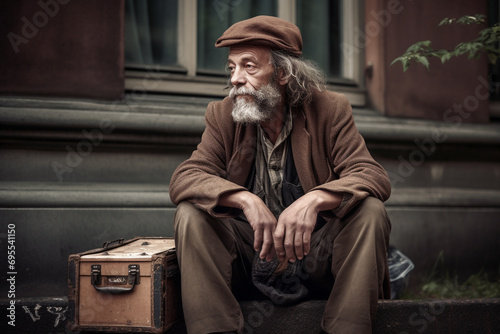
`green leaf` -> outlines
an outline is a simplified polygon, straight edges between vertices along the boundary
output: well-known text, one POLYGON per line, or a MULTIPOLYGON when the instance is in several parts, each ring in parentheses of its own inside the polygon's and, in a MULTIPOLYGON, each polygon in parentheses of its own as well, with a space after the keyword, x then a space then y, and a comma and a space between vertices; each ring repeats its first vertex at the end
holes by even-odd
POLYGON ((399 57, 398 57, 391 62, 390 66, 391 66, 396 63, 399 62, 401 62, 403 57, 401 56, 399 57))
POLYGON ((450 60, 452 56, 452 53, 448 52, 444 54, 443 54, 441 58, 441 62, 444 63, 445 63, 445 62, 450 60))
POLYGON ((476 24, 485 23, 485 16, 480 14, 475 14, 477 15, 467 15, 463 16, 457 20, 457 23, 462 24, 468 25, 471 24, 476 24))
POLYGON ((403 70, 405 73, 408 69, 410 65, 410 63, 408 59, 409 58, 405 58, 402 60, 403 70))
POLYGON ((420 41, 415 43, 409 47, 408 48, 406 52, 407 54, 410 53, 417 53, 422 51, 427 50, 431 48, 431 41, 429 40, 425 40, 427 41, 420 41))
POLYGON ((427 69, 428 71, 429 69, 429 62, 427 58, 423 56, 421 56, 418 58, 418 62, 419 62, 424 65, 427 69))
POLYGON ((450 24, 454 23, 455 22, 458 24, 466 25, 475 24, 486 24, 485 15, 480 14, 476 14, 474 15, 465 15, 457 19, 455 18, 446 18, 442 20, 439 24, 439 26, 450 24))
POLYGON ((455 19, 452 19, 446 18, 442 20, 439 24, 439 26, 440 26, 453 23, 454 20, 455 22, 455 19))

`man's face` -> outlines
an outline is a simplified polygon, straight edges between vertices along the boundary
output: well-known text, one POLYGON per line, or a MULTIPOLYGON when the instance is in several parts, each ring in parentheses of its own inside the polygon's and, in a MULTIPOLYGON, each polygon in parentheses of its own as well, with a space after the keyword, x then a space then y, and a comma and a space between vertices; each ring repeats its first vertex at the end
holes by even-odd
POLYGON ((230 50, 228 58, 228 66, 231 72, 231 84, 234 86, 252 88, 256 90, 262 86, 268 84, 274 72, 274 68, 271 62, 271 57, 270 50, 267 48, 259 46, 232 46, 230 50))
POLYGON ((274 73, 274 68, 272 64, 270 50, 264 47, 256 46, 235 46, 230 49, 228 60, 228 66, 231 72, 231 82, 233 87, 229 95, 233 100, 233 118, 236 122, 247 123, 259 123, 268 120, 276 110, 282 99, 283 90, 281 84, 277 82, 274 73))

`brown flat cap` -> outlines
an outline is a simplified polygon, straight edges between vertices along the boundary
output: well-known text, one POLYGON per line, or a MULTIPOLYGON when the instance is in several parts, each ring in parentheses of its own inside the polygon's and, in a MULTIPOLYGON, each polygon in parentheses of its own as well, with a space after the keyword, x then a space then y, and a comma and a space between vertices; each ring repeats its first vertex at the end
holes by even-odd
POLYGON ((302 37, 299 28, 293 24, 289 22, 279 18, 271 16, 258 16, 238 22, 229 27, 215 43, 215 47, 228 47, 236 45, 246 44, 267 46, 273 49, 284 51, 294 56, 299 57, 302 53, 302 37))

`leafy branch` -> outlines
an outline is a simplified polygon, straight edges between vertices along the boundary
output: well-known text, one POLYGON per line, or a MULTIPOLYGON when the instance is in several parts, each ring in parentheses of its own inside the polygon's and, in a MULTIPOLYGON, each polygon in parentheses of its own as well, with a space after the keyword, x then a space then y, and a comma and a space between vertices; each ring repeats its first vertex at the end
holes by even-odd
POLYGON ((454 24, 454 23, 463 25, 480 24, 486 26, 479 33, 477 38, 470 41, 459 43, 453 50, 437 49, 432 48, 431 41, 420 41, 410 46, 404 54, 392 61, 391 65, 400 61, 403 66, 403 70, 406 72, 412 62, 419 63, 429 69, 429 63, 428 59, 432 57, 437 57, 444 63, 452 58, 467 54, 469 59, 478 58, 482 52, 486 52, 490 63, 495 64, 500 56, 500 49, 499 45, 500 39, 500 23, 497 23, 489 28, 486 22, 485 15, 477 14, 473 16, 468 15, 458 18, 445 18, 439 24, 439 26, 454 24))

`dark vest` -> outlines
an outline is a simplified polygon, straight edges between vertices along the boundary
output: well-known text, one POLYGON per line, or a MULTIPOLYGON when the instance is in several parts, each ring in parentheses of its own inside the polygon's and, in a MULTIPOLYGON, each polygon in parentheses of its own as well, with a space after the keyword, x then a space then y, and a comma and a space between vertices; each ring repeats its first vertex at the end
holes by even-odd
MULTIPOLYGON (((282 197, 285 208, 292 204, 296 200, 305 194, 300 182, 294 161, 291 146, 291 142, 287 149, 287 155, 284 168, 284 178, 282 186, 282 197)), ((251 171, 245 187, 248 189, 253 189, 253 184, 255 180, 256 173, 255 166, 254 162, 251 171)), ((317 224, 316 222, 315 230, 321 228, 326 222, 322 216, 318 215, 317 224)))

